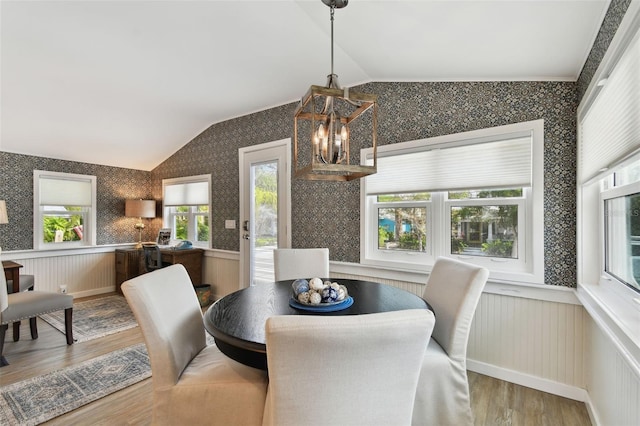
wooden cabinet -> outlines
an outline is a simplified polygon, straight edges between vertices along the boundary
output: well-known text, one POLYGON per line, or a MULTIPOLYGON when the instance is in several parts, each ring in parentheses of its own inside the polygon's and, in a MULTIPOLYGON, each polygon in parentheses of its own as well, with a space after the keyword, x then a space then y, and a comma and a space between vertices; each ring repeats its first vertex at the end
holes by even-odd
POLYGON ((163 263, 180 264, 184 265, 189 275, 194 286, 202 284, 202 259, 203 249, 198 249, 176 250, 170 249, 161 250, 163 263))
MULTIPOLYGON (((116 282, 116 289, 118 293, 122 294, 121 286, 123 282, 142 274, 145 273, 145 269, 142 249, 115 249, 115 256, 116 282)), ((202 284, 202 261, 203 249, 197 249, 177 250, 171 249, 161 249, 163 263, 176 264, 184 264, 194 286, 202 284)))

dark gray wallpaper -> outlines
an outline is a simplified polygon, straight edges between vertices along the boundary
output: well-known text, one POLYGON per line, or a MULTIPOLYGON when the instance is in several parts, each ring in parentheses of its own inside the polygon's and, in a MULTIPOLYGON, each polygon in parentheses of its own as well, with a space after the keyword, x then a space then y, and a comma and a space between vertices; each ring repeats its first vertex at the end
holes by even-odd
MULTIPOLYGON (((576 136, 575 132, 576 88, 575 83, 541 82, 493 82, 489 83, 372 83, 353 89, 377 94, 379 101, 378 136, 380 145, 389 144, 538 119, 545 119, 545 245, 546 283, 571 287, 575 282, 575 202, 576 136)), ((238 148, 292 136, 294 103, 211 126, 153 172, 156 179, 212 172, 213 178, 213 248, 239 251, 238 230, 224 230, 224 219, 238 219, 238 148)), ((360 250, 360 181, 344 182, 293 181, 292 185, 292 243, 294 247, 329 247, 332 260, 358 263, 360 250)))
MULTIPOLYGON (((383 145, 536 119, 545 119, 545 181, 544 200, 545 222, 545 280, 547 284, 572 287, 576 284, 575 233, 576 109, 628 6, 630 0, 613 0, 578 83, 559 82, 370 83, 353 89, 377 94, 379 98, 379 144, 383 145)), ((32 249, 32 170, 38 169, 98 175, 98 244, 130 242, 136 239, 133 229, 134 220, 123 217, 125 198, 161 198, 161 179, 202 174, 212 174, 212 239, 214 248, 238 251, 239 230, 224 230, 224 219, 239 219, 238 148, 292 137, 294 103, 212 125, 151 172, 147 172, 12 154, 0 152, 0 199, 7 199, 11 225, 0 225, 0 245, 9 250, 32 249)), ((328 182, 294 181, 292 185, 292 242, 294 247, 329 246, 332 260, 359 262, 359 231, 360 215, 359 182, 328 182)), ((156 218, 146 230, 144 240, 153 238, 161 222, 156 218)))
POLYGON ((581 100, 585 93, 613 38, 632 0, 611 0, 609 7, 605 16, 599 32, 595 40, 589 55, 578 79, 578 92, 579 100, 581 100))
MULTIPOLYGON (((5 250, 21 250, 33 248, 33 170, 41 170, 90 175, 97 176, 97 244, 127 243, 137 241, 138 234, 134 227, 136 218, 124 218, 124 204, 126 198, 138 198, 151 199, 153 195, 151 188, 150 172, 75 162, 9 153, 0 151, 0 167, 2 174, 0 181, 0 199, 6 200, 10 224, 0 226, 0 246, 5 250)), ((161 218, 145 221, 147 227, 143 235, 143 240, 154 239, 161 224, 161 218)))

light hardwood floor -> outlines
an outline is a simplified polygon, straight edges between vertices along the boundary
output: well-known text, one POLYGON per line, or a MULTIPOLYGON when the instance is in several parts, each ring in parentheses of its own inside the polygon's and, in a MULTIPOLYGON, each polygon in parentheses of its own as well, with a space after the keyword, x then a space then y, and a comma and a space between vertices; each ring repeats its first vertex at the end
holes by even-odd
MULTIPOLYGON (((477 425, 524 425, 582 426, 591 424, 584 403, 556 396, 475 373, 469 371, 472 405, 477 425)), ((43 321, 38 320, 39 339, 31 340, 27 321, 21 324, 21 341, 14 344, 10 327, 7 334, 4 351, 10 365, 0 369, 0 387, 71 365, 143 341, 139 327, 92 341, 67 346, 63 335, 43 321)), ((47 425, 149 425, 151 418, 152 394, 152 379, 148 379, 45 423, 47 425)))

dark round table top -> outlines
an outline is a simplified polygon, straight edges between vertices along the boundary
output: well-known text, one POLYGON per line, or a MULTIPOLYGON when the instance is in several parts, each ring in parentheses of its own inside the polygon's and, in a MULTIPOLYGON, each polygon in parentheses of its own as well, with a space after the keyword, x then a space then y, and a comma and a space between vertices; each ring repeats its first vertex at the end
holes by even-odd
POLYGON ((238 361, 256 368, 266 369, 265 323, 267 318, 276 315, 353 315, 385 312, 410 309, 432 309, 425 300, 407 291, 388 285, 367 281, 339 278, 330 280, 346 286, 349 294, 353 299, 353 305, 345 309, 333 312, 310 312, 290 307, 289 301, 293 294, 291 284, 294 280, 287 280, 254 286, 234 292, 216 301, 205 313, 204 318, 205 328, 214 338, 219 349, 228 356, 238 361))

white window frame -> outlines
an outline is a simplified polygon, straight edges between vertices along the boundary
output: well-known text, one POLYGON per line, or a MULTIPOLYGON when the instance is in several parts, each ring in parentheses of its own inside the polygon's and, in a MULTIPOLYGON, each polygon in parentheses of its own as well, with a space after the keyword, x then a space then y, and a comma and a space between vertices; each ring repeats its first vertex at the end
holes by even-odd
POLYGON ((200 175, 176 178, 162 180, 163 196, 163 228, 171 228, 171 239, 176 240, 175 227, 175 216, 180 216, 184 215, 188 216, 188 221, 189 225, 187 229, 187 239, 192 242, 193 246, 205 248, 210 248, 212 243, 213 236, 212 229, 212 221, 211 214, 212 210, 211 201, 211 174, 200 175), (209 211, 207 215, 208 216, 209 236, 209 241, 197 241, 197 217, 206 215, 197 211, 195 205, 191 206, 188 212, 176 212, 174 206, 167 206, 164 204, 166 187, 173 185, 189 184, 190 183, 207 183, 208 204, 209 211))
POLYGON ((449 251, 440 255, 454 257, 462 260, 484 266, 490 269, 498 269, 505 273, 508 272, 518 273, 527 269, 527 242, 530 238, 531 232, 526 222, 527 200, 530 196, 530 188, 523 188, 523 196, 519 198, 491 198, 469 199, 455 199, 451 200, 447 199, 444 202, 444 213, 445 217, 444 222, 447 226, 443 228, 444 239, 442 247, 446 247, 446 243, 451 240, 451 208, 455 206, 476 206, 499 205, 518 205, 518 229, 524 233, 523 238, 518 237, 518 258, 514 259, 494 257, 483 257, 464 255, 448 255, 449 251))
POLYGON ((363 222, 369 223, 370 229, 370 233, 374 232, 373 227, 375 227, 375 237, 361 239, 367 246, 363 251, 371 256, 362 264, 372 264, 409 270, 414 269, 415 263, 425 264, 433 260, 433 240, 428 233, 426 241, 426 248, 424 252, 385 250, 378 250, 378 221, 379 217, 378 208, 420 208, 424 207, 426 210, 426 226, 428 231, 433 229, 432 209, 433 200, 415 201, 383 202, 378 202, 374 196, 366 197, 365 203, 367 207, 363 212, 367 219, 363 222))
POLYGON ((36 250, 65 249, 96 245, 96 216, 97 207, 96 196, 97 180, 96 176, 47 171, 37 170, 33 170, 33 177, 34 198, 33 233, 34 237, 33 246, 36 250), (44 242, 44 237, 43 222, 45 214, 56 213, 66 213, 66 211, 46 210, 41 205, 41 199, 43 195, 40 188, 40 179, 46 179, 48 178, 62 181, 79 182, 89 182, 91 185, 91 206, 89 206, 82 212, 73 212, 83 216, 83 238, 79 241, 68 241, 56 243, 48 243, 44 242))
MULTIPOLYGON (((544 218, 543 203, 544 181, 543 154, 544 142, 544 120, 526 122, 462 133, 381 146, 377 148, 378 156, 399 155, 417 151, 467 144, 491 142, 511 137, 531 136, 531 151, 532 171, 531 186, 523 189, 523 198, 498 198, 459 200, 448 200, 445 192, 432 192, 427 213, 427 253, 391 252, 378 250, 377 229, 378 213, 374 196, 367 196, 366 179, 361 183, 361 242, 360 264, 390 269, 429 273, 437 257, 446 256, 487 267, 490 271, 490 278, 494 281, 534 284, 544 284, 544 218), (451 221, 450 207, 454 205, 494 205, 517 204, 519 233, 518 240, 518 259, 503 259, 495 257, 450 255, 451 221)), ((366 149, 360 153, 364 164, 372 155, 372 149, 366 149)))

